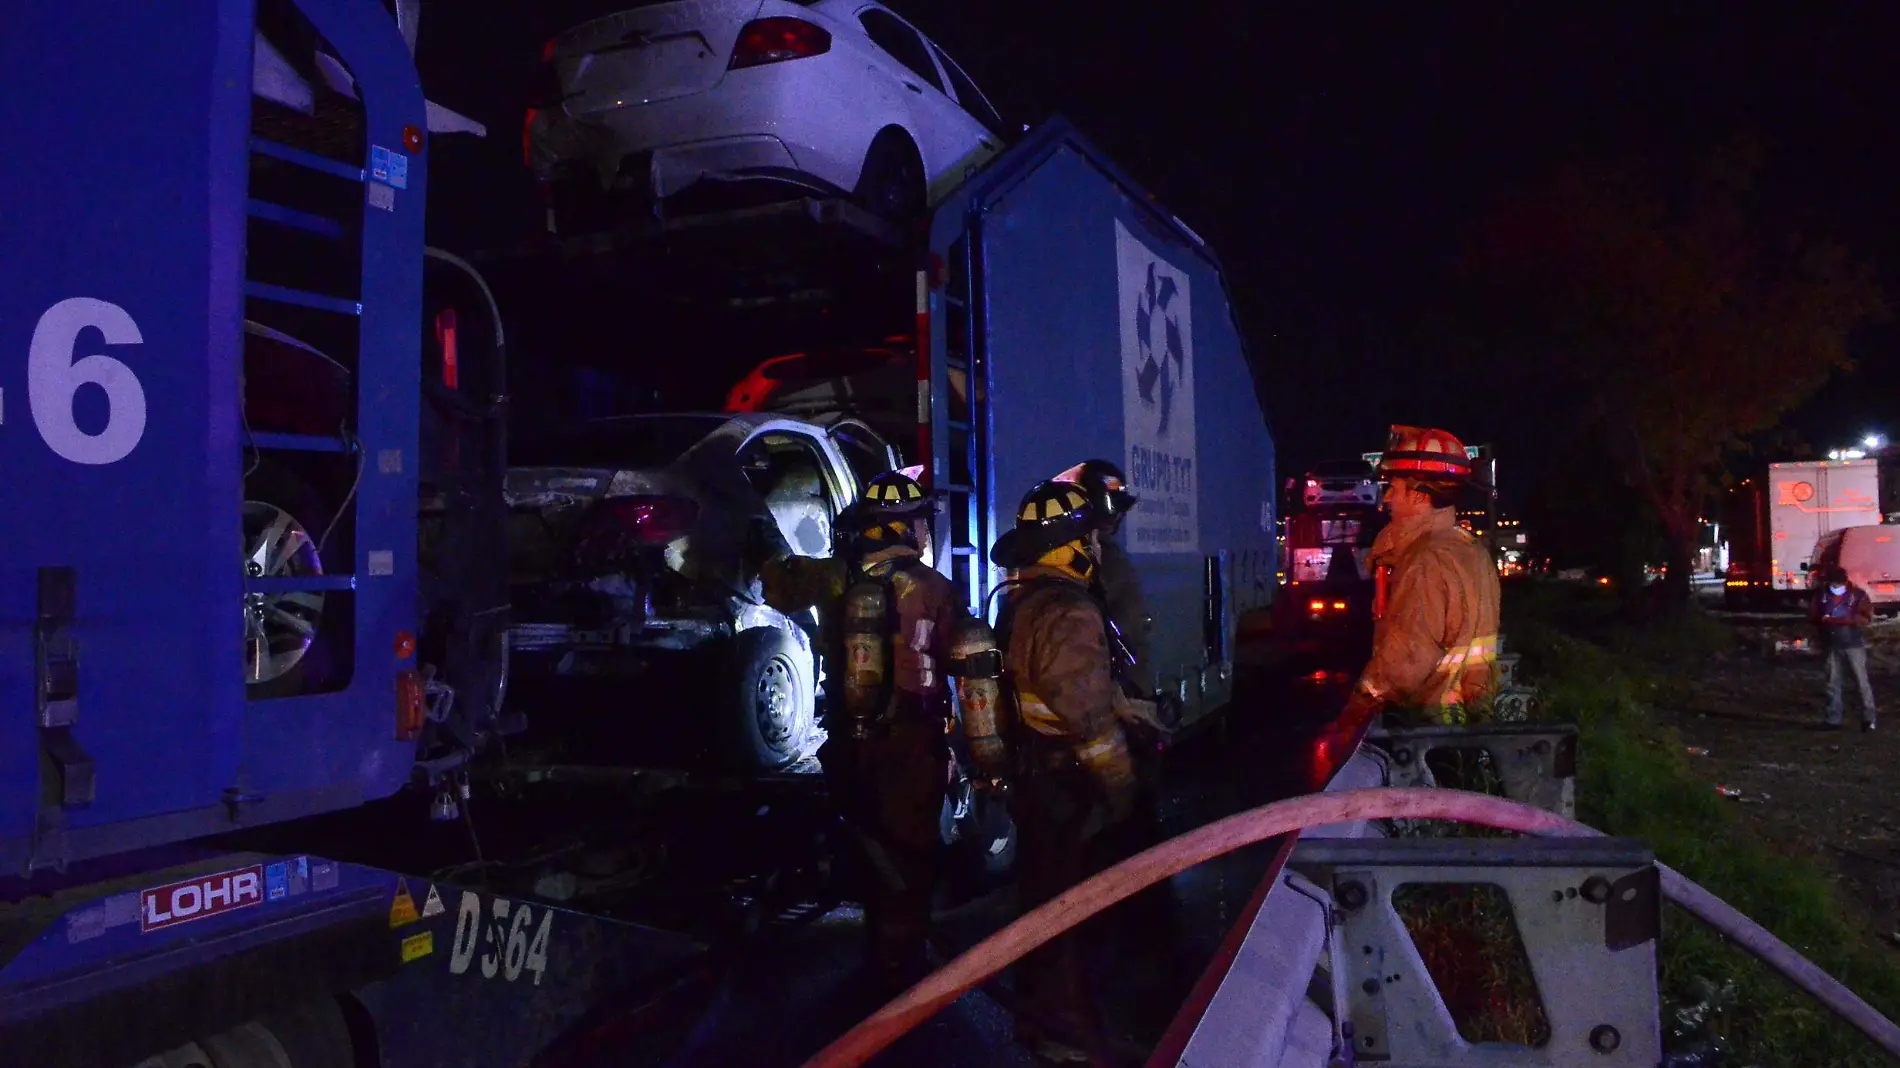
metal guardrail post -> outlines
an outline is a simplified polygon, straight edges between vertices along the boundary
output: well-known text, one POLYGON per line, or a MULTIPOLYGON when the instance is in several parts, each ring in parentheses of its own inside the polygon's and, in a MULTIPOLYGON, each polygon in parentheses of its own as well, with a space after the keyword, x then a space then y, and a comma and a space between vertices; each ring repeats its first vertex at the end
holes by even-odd
POLYGON ((1573 1065, 1652 1068, 1663 1056, 1656 965, 1661 897, 1653 855, 1643 843, 1614 839, 1504 839, 1301 840, 1288 864, 1329 893, 1334 906, 1330 940, 1335 1036, 1345 1064, 1372 1060, 1393 1068, 1424 1068, 1453 1064, 1508 1068, 1556 1068, 1573 1065), (1538 1046, 1468 1042, 1459 1035, 1437 986, 1391 899, 1395 889, 1418 885, 1494 886, 1509 901, 1509 917, 1522 942, 1548 1030, 1548 1040, 1538 1046))
POLYGON ((1577 728, 1569 724, 1512 724, 1506 725, 1442 726, 1374 731, 1367 740, 1390 755, 1391 787, 1438 786, 1426 758, 1439 749, 1476 749, 1488 753, 1505 797, 1574 819, 1577 728))

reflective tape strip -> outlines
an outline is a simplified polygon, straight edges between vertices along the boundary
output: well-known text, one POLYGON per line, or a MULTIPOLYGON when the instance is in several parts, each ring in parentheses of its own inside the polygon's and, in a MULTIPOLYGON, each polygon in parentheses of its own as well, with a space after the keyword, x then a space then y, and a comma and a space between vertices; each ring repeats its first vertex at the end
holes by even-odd
POLYGON ((1023 723, 1040 734, 1051 736, 1061 736, 1066 732, 1060 719, 1040 698, 1033 693, 1019 691, 1018 700, 1019 710, 1023 723))
POLYGON ((1462 706, 1462 683, 1466 670, 1474 663, 1489 665, 1495 662, 1499 638, 1494 634, 1481 636, 1458 648, 1448 651, 1433 669, 1435 680, 1430 692, 1429 706, 1446 709, 1446 722, 1465 722, 1462 706))
POLYGON ((1105 757, 1113 754, 1120 746, 1121 740, 1119 734, 1111 733, 1078 747, 1076 751, 1077 758, 1085 764, 1093 764, 1105 757))

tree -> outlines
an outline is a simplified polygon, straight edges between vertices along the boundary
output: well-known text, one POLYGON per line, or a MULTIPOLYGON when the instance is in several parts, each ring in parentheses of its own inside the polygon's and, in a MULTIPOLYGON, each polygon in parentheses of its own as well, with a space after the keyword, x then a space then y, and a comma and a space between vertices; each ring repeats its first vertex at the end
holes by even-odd
POLYGON ((1545 391, 1546 415, 1567 421, 1597 458, 1652 508, 1667 541, 1669 593, 1686 601, 1699 521, 1718 479, 1725 451, 1770 428, 1851 361, 1849 339, 1857 326, 1886 318, 1888 306, 1870 271, 1837 243, 1776 234, 1750 214, 1752 187, 1763 158, 1758 145, 1740 140, 1704 157, 1692 179, 1671 191, 1653 168, 1628 162, 1567 168, 1529 194, 1506 204, 1482 224, 1463 262, 1463 276, 1487 321, 1482 333, 1495 355, 1503 348, 1535 373, 1545 391))

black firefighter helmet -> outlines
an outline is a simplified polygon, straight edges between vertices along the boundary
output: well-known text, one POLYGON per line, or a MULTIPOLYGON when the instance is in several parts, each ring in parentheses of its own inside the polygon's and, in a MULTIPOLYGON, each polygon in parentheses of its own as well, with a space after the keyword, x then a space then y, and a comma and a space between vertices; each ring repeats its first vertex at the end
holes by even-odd
POLYGON ((863 552, 894 544, 920 545, 920 536, 915 523, 932 518, 938 500, 914 479, 899 471, 891 471, 876 476, 866 485, 862 496, 839 516, 839 530, 863 552))
POLYGON ((1099 520, 1094 507, 1085 491, 1076 483, 1059 479, 1049 479, 1037 484, 1022 498, 1014 527, 997 538, 990 554, 993 563, 1008 570, 1032 566, 1046 554, 1062 546, 1085 540, 1096 528, 1099 520))

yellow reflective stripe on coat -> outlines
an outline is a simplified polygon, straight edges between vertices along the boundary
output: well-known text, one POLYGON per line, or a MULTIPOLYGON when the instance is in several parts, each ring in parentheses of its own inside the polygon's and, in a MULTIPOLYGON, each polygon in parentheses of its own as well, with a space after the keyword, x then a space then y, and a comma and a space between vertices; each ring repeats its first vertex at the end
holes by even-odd
POLYGON ((1433 675, 1438 681, 1432 688, 1432 697, 1429 703, 1438 706, 1446 706, 1459 703, 1462 699, 1460 682, 1468 669, 1474 662, 1489 665, 1495 662, 1499 638, 1494 634, 1479 637, 1466 644, 1447 651, 1434 667, 1433 675))
POLYGON ((1034 694, 1026 691, 1018 691, 1018 710, 1021 719, 1026 726, 1045 736, 1060 737, 1068 733, 1059 716, 1034 694))
POLYGON ((1123 738, 1117 730, 1076 747, 1076 757, 1082 764, 1092 766, 1123 748, 1123 738))

